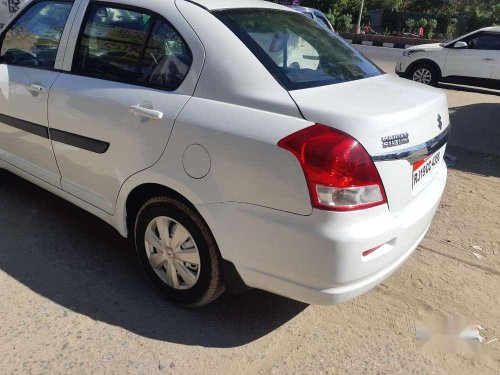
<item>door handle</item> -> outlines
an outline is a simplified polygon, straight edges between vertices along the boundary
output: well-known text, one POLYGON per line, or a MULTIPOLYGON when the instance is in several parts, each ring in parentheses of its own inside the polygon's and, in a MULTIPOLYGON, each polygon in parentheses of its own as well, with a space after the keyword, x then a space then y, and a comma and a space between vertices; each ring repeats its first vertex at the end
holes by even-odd
POLYGON ((151 109, 145 108, 139 105, 133 105, 129 107, 129 112, 137 116, 147 117, 148 118, 156 120, 161 120, 163 117, 163 112, 158 111, 151 109))
POLYGON ((484 58, 481 60, 486 61, 494 61, 494 59, 492 58, 484 58))
POLYGON ((37 84, 29 84, 31 85, 27 86, 27 90, 33 93, 44 93, 47 91, 45 87, 41 85, 37 84))

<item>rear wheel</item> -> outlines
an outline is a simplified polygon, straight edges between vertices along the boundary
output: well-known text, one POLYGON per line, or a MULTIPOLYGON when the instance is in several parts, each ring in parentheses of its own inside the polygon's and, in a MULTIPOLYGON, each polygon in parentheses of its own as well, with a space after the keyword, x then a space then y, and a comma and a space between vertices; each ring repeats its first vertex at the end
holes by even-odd
POLYGON ((435 67, 429 64, 421 63, 422 64, 417 64, 410 69, 408 76, 413 81, 433 86, 437 85, 439 77, 439 73, 435 67))
POLYGON ((167 197, 159 197, 150 200, 144 204, 137 217, 135 228, 135 244, 139 260, 147 276, 158 289, 172 302, 189 307, 196 307, 206 305, 218 297, 224 290, 221 268, 221 259, 214 239, 209 229, 198 213, 185 204, 175 199, 167 197))

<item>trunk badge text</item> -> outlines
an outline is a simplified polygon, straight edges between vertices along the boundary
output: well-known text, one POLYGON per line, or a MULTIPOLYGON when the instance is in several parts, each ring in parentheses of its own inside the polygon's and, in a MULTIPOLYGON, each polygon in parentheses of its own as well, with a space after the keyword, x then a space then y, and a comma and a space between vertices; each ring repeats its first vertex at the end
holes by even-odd
POLYGON ((438 114, 437 119, 439 129, 442 130, 442 119, 440 114, 438 114))
POLYGON ((394 147, 400 145, 409 143, 409 134, 407 133, 402 133, 393 135, 389 136, 381 137, 383 148, 394 147))

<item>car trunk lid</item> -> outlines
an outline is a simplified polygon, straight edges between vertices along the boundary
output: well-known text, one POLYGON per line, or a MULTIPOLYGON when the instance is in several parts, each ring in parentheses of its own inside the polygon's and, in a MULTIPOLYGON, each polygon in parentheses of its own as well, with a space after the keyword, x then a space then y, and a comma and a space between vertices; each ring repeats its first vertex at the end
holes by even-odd
POLYGON ((385 188, 391 211, 397 211, 412 201, 432 180, 444 157, 445 145, 449 128, 449 118, 446 97, 443 92, 427 86, 387 75, 375 77, 333 85, 290 91, 291 95, 304 117, 309 121, 326 125, 342 131, 357 139, 373 158, 385 188))

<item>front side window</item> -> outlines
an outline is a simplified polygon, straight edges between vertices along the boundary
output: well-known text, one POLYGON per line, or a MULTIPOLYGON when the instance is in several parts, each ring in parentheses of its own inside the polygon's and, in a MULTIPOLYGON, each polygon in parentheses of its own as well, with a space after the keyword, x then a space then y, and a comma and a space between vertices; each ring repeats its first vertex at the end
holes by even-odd
POLYGON ((459 40, 467 43, 468 49, 483 50, 500 50, 500 34, 497 34, 480 32, 468 36, 459 40))
POLYGON ((72 2, 48 1, 41 1, 35 3, 20 16, 6 32, 3 38, 1 53, 1 61, 8 64, 34 68, 49 69, 53 69, 55 62, 60 40, 67 20, 72 7, 72 2))
POLYGON ((475 47, 475 49, 482 50, 500 50, 500 34, 489 34, 485 33, 480 36, 476 42, 475 47))
POLYGON ((90 8, 73 64, 73 72, 101 79, 158 87, 170 90, 178 88, 186 76, 192 63, 192 55, 186 43, 172 26, 161 18, 143 12, 108 7, 103 5, 94 5, 90 8))
POLYGON ((274 76, 289 90, 299 89, 339 83, 376 76, 382 73, 377 67, 352 47, 343 42, 337 37, 314 22, 294 12, 265 9, 238 9, 213 12, 216 16, 234 32, 259 59, 274 76))

